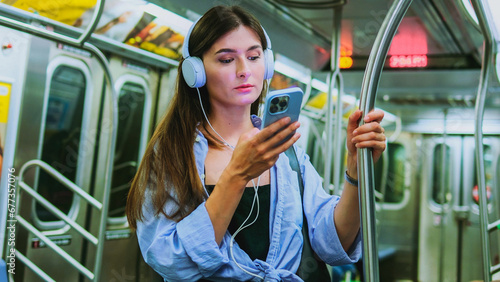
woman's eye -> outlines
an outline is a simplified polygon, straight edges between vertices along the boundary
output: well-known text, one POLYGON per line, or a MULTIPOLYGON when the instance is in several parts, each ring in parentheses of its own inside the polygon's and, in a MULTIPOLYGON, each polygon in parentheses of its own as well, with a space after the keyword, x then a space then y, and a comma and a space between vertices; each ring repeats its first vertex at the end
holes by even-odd
POLYGON ((220 62, 225 64, 229 63, 233 61, 233 59, 219 59, 220 62))
POLYGON ((249 58, 248 56, 249 60, 256 60, 260 58, 260 56, 250 56, 249 58))

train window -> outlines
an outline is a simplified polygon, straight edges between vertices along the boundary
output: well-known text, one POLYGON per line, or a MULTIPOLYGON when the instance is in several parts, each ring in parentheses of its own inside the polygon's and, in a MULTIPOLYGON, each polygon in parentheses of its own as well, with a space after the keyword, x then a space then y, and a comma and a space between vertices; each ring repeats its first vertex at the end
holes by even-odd
POLYGON ((118 112, 118 120, 117 139, 112 180, 112 186, 109 205, 109 217, 114 218, 118 218, 125 217, 125 211, 126 199, 130 186, 131 181, 137 171, 140 154, 143 119, 145 108, 145 102, 146 90, 144 86, 140 84, 131 82, 125 82, 121 87, 119 91, 118 112))
POLYGON ((433 201, 438 204, 443 204, 449 201, 445 194, 445 190, 450 187, 451 173, 450 168, 447 164, 450 159, 451 152, 450 148, 446 145, 446 159, 443 164, 443 155, 444 145, 439 143, 434 149, 434 153, 433 174, 432 197, 433 201), (442 184, 443 180, 443 165, 444 167, 444 188, 442 184))
POLYGON ((398 144, 389 144, 388 148, 389 152, 389 165, 387 179, 387 187, 385 193, 384 202, 389 203, 397 203, 402 201, 404 197, 405 185, 405 179, 407 171, 405 169, 406 153, 405 146, 398 144))
MULTIPOLYGON (((86 89, 87 82, 85 74, 79 69, 65 65, 59 65, 53 72, 50 82, 50 87, 48 96, 47 111, 43 127, 43 144, 41 148, 41 159, 55 168, 70 180, 78 184, 78 170, 82 123, 86 89)), ((40 171, 38 181, 37 189, 40 194, 63 212, 67 214, 70 213, 71 208, 76 200, 74 194, 55 179, 42 171, 40 171)), ((41 205, 37 203, 35 207, 37 218, 43 222, 48 222, 59 221, 61 220, 41 205)))
POLYGON ((375 167, 375 189, 383 194, 383 201, 386 203, 398 203, 403 201, 405 189, 405 177, 406 172, 405 168, 406 154, 406 150, 403 145, 394 143, 388 143, 388 153, 386 158, 381 158, 375 167), (387 169, 387 173, 384 173, 383 168, 387 169))

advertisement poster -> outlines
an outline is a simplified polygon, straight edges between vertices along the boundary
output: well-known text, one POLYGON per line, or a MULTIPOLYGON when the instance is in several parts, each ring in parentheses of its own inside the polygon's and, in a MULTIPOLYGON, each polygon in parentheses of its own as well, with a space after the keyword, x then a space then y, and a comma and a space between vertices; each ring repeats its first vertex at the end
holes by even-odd
MULTIPOLYGON (((117 0, 111 0, 106 2, 104 10, 98 25, 94 33, 103 35, 125 44, 176 60, 181 59, 181 50, 184 38, 178 31, 174 29, 173 19, 166 15, 162 15, 162 11, 159 7, 141 0, 133 0, 129 1, 117 0)), ((85 12, 75 25, 84 28, 90 23, 94 12, 93 8, 85 12)))

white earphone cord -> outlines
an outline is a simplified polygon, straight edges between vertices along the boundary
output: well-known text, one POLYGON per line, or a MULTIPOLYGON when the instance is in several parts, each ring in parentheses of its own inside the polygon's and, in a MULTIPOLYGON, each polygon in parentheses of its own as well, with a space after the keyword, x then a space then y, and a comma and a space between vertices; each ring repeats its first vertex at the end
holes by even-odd
MULTIPOLYGON (((252 182, 254 189, 255 194, 249 214, 242 224, 240 226, 234 233, 231 237, 230 244, 230 251, 231 257, 233 261, 241 270, 250 275, 258 278, 264 280, 264 277, 257 275, 246 270, 238 263, 236 261, 234 257, 233 248, 234 240, 236 236, 239 232, 255 223, 259 216, 260 209, 258 193, 258 188, 260 184, 260 175, 257 181, 257 186, 252 178, 252 182), (257 204, 257 213, 253 221, 247 225, 244 224, 249 220, 254 208, 256 202, 257 204)), ((229 144, 213 127, 209 121, 204 108, 200 93, 199 88, 196 88, 198 95, 203 114, 207 122, 212 130, 221 138, 223 143, 234 151, 235 147, 229 144)))
POLYGON ((222 140, 223 144, 234 150, 235 148, 235 147, 231 145, 215 130, 209 121, 205 111, 204 108, 201 98, 201 94, 200 93, 199 88, 196 88, 196 90, 197 90, 200 103, 203 114, 206 120, 210 127, 222 140))

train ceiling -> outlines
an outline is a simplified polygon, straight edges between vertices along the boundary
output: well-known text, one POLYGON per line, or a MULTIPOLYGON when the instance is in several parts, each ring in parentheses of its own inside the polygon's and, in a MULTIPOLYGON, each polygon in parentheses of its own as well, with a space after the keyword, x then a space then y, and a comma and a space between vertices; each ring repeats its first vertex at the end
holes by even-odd
MULTIPOLYGON (((480 68, 480 51, 482 44, 482 36, 476 27, 469 21, 462 4, 457 0, 414 0, 400 26, 396 36, 389 51, 389 56, 427 56, 427 63, 425 67, 430 68, 454 69, 461 68, 480 68)), ((393 1, 383 0, 359 1, 332 0, 328 1, 306 0, 297 1, 285 0, 266 0, 280 6, 303 19, 315 30, 326 37, 331 38, 334 29, 333 22, 333 8, 342 5, 341 44, 341 54, 352 57, 354 62, 351 69, 363 69, 378 31, 393 1)), ((419 67, 419 65, 407 64, 394 67, 419 67)))
MULTIPOLYGON (((238 0, 199 1, 193 0, 152 0, 162 6, 173 3, 201 14, 215 4, 238 4, 252 11, 263 22, 264 26, 273 26, 273 43, 285 37, 279 33, 295 33, 296 37, 302 38, 317 49, 313 62, 309 58, 302 63, 314 70, 330 70, 329 57, 334 26, 334 8, 342 6, 341 41, 341 54, 352 58, 353 64, 350 69, 364 69, 372 46, 382 22, 393 0, 367 0, 363 1, 331 0, 261 0, 242 1, 238 0), (284 22, 288 24, 281 26, 278 33, 274 29, 284 22)), ((389 52, 389 56, 425 56, 426 65, 418 64, 397 65, 393 67, 423 67, 435 69, 461 69, 480 68, 482 43, 483 38, 477 27, 471 21, 468 14, 459 0, 414 0, 402 22, 389 52)), ((287 44, 280 51, 294 57, 293 52, 287 52, 291 45, 287 44)))
MULTIPOLYGON (((411 5, 392 43, 380 84, 378 98, 381 104, 420 106, 424 104, 433 107, 473 106, 478 86, 481 63, 483 37, 459 0, 413 0, 411 5), (426 65, 406 64, 391 66, 390 57, 407 59, 414 56, 418 59, 425 55, 426 65)), ((253 0, 249 1, 233 0, 202 1, 194 0, 152 0, 162 6, 173 4, 192 10, 200 15, 214 5, 219 4, 227 5, 236 4, 244 7, 254 13, 268 30, 273 43, 274 53, 280 53, 317 72, 324 72, 330 70, 330 59, 332 35, 334 30, 334 8, 342 5, 341 42, 341 55, 352 57, 353 65, 343 71, 345 91, 358 97, 363 74, 370 51, 381 24, 393 0, 350 0, 253 0)), ((500 108, 500 88, 496 80, 492 79, 490 86, 491 97, 487 105, 500 108)))
MULTIPOLYGON (((341 56, 353 64, 343 69, 345 92, 358 96, 362 78, 373 43, 393 0, 246 0, 215 0, 211 1, 189 0, 149 0, 153 5, 144 5, 142 0, 110 0, 105 4, 110 8, 101 20, 106 22, 106 17, 111 18, 133 2, 139 3, 150 18, 159 18, 158 25, 164 25, 166 20, 170 20, 169 26, 173 24, 188 27, 191 23, 180 24, 186 19, 193 21, 214 5, 240 5, 255 14, 270 35, 276 57, 287 58, 313 73, 316 78, 326 81, 325 75, 330 69, 332 38, 334 28, 334 10, 341 7, 341 56), (160 7, 184 18, 181 22, 177 16, 159 11, 160 7)), ((401 24, 389 50, 379 90, 379 97, 386 97, 383 101, 401 105, 414 104, 440 105, 450 100, 449 105, 470 105, 476 94, 481 63, 482 35, 469 16, 460 0, 414 0, 401 24), (414 103, 415 97, 420 98, 422 103, 414 103), (448 85, 443 85, 443 81, 449 81, 448 85)), ((178 51, 156 48, 161 51, 160 55, 173 59, 180 57, 178 51)), ((498 97, 500 93, 498 81, 493 81, 490 90, 498 97)), ((114 30, 109 36, 116 40, 132 44, 124 38, 119 39, 114 37, 121 35, 114 30)), ((500 99, 494 98, 487 105, 500 106, 500 99)), ((182 36, 186 31, 177 30, 180 34, 174 43, 182 42, 182 36)), ((83 19, 89 20, 93 12, 89 11, 83 19)), ((106 25, 95 31, 98 33, 107 26, 106 25)), ((66 23, 75 25, 79 21, 66 23)), ((2 3, 17 2, 10 0, 2 3)), ((63 18, 67 13, 60 13, 63 18)), ((142 13, 131 13, 138 16, 142 13)), ((34 5, 39 2, 32 0, 34 5)), ((46 13, 52 13, 50 9, 46 13)))

